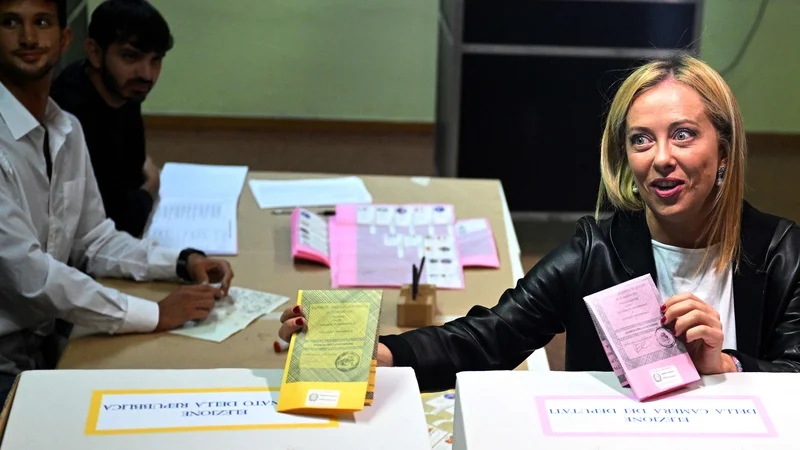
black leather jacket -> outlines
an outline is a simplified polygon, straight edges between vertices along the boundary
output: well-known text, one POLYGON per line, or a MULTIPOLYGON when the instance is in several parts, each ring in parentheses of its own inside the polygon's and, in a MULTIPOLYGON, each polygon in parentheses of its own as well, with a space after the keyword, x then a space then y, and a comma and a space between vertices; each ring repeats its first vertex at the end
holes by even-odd
MULTIPOLYGON (((379 338, 392 352, 395 365, 414 367, 422 391, 435 391, 454 388, 456 373, 463 371, 514 369, 535 350, 544 347, 555 335, 566 331, 566 371, 612 371, 582 297, 649 273, 658 284, 649 231, 643 213, 617 213, 597 223, 590 217, 579 219, 574 237, 547 255, 512 289, 507 290, 493 308, 474 306, 466 316, 440 326, 422 328, 397 335, 379 338)), ((733 284, 738 350, 723 350, 738 357, 745 371, 800 372, 800 230, 793 222, 760 212, 745 202, 742 219, 742 256, 738 271, 733 275, 733 284)))

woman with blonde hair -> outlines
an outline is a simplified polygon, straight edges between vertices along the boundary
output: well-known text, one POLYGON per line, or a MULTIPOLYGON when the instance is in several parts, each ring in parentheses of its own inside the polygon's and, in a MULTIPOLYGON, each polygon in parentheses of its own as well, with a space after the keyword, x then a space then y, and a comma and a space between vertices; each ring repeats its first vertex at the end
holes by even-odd
MULTIPOLYGON (((743 200, 746 143, 740 111, 728 86, 719 74, 699 59, 679 54, 641 66, 622 83, 610 107, 601 145, 601 179, 596 216, 579 219, 574 237, 548 254, 491 308, 476 306, 464 317, 445 324, 380 338, 379 364, 414 367, 422 391, 452 389, 459 371, 514 369, 534 351, 545 346, 555 335, 566 331, 566 369, 573 371, 611 371, 611 367, 584 302, 583 297, 649 273, 655 280, 662 298, 663 323, 685 341, 697 370, 702 374, 748 371, 800 371, 800 231, 793 222, 757 211, 743 200), (611 205, 611 216, 600 219, 600 212, 611 205)), ((280 335, 284 340, 307 325, 299 310, 289 309, 283 314, 280 335)))

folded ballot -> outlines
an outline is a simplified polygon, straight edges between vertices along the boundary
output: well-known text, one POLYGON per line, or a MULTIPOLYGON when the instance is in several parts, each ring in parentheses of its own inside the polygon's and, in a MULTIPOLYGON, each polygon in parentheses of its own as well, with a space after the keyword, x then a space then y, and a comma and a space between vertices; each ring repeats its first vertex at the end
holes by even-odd
POLYGON ((584 298, 601 341, 614 371, 623 386, 629 386, 640 401, 681 387, 699 380, 699 376, 683 342, 675 337, 670 329, 662 326, 658 288, 648 274, 588 296, 584 298))
POLYGON ((355 412, 372 403, 374 392, 379 323, 382 300, 382 290, 309 290, 298 292, 298 303, 302 308, 308 323, 307 331, 294 334, 291 340, 277 408, 279 412, 303 414, 337 415, 355 412))

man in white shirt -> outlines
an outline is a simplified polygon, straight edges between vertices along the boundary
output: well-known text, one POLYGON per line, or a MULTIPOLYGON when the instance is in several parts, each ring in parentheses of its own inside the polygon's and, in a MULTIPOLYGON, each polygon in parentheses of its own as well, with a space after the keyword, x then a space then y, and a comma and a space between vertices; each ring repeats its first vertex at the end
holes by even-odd
POLYGON ((114 223, 106 218, 80 124, 75 117, 64 112, 48 96, 53 68, 69 43, 72 34, 66 27, 66 0, 0 0, 0 402, 5 398, 15 375, 24 370, 54 367, 59 353, 56 328, 57 319, 109 333, 151 332, 176 328, 188 321, 206 318, 216 299, 226 293, 233 275, 228 262, 208 258, 195 250, 173 251, 115 230, 114 223), (87 274, 98 277, 129 277, 139 280, 164 279, 194 281, 202 284, 181 287, 158 303, 136 298, 102 286, 87 274), (221 290, 208 285, 220 282, 221 290))

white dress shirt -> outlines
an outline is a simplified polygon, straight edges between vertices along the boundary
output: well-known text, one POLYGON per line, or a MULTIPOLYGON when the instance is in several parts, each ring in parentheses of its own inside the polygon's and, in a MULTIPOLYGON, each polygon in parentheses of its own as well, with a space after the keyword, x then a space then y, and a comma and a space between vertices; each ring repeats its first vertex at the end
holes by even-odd
POLYGON ((0 247, 0 372, 14 373, 40 365, 30 354, 53 329, 55 318, 107 333, 150 332, 156 327, 159 315, 157 304, 104 287, 87 274, 98 277, 130 277, 137 280, 176 279, 175 269, 179 251, 158 246, 155 242, 138 240, 126 233, 116 231, 114 223, 106 217, 80 123, 74 116, 65 112, 53 101, 49 100, 43 125, 0 83, 0 247), (43 149, 46 127, 49 138, 49 151, 52 161, 52 177, 49 181, 43 149))

